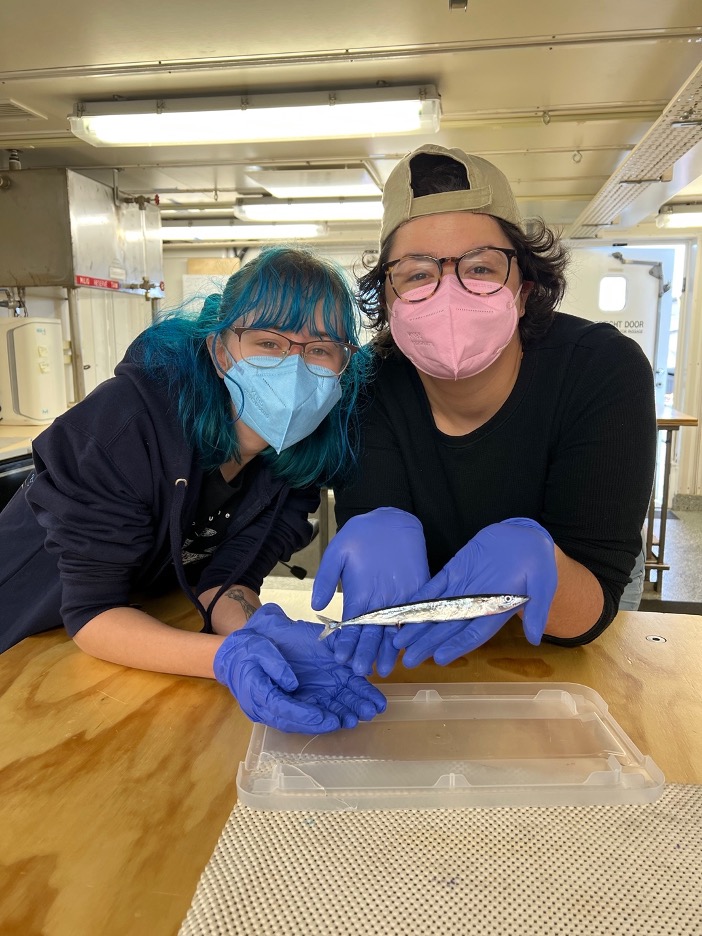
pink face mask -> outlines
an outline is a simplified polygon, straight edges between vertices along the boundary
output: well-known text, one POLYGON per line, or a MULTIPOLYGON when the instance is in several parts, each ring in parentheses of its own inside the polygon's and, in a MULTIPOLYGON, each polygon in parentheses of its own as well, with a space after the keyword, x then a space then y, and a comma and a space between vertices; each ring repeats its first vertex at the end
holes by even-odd
MULTIPOLYGON (((507 345, 514 334, 518 323, 517 297, 506 287, 489 296, 476 295, 467 291, 453 274, 447 274, 443 278, 435 294, 421 302, 409 302, 398 298, 392 305, 390 317, 390 331, 398 347, 419 370, 437 378, 458 379, 478 374, 492 364, 507 345)), ((419 286, 407 295, 417 299, 431 291, 431 286, 419 286)), ((476 288, 485 288, 485 282, 476 282, 476 288)))

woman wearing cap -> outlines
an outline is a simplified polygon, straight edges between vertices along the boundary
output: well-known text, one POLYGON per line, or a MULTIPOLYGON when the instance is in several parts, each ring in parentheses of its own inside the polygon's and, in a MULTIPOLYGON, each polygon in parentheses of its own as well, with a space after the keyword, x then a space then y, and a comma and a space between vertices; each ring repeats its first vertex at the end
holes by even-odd
POLYGON ((290 621, 276 604, 261 607, 257 592, 275 564, 310 542, 308 515, 319 505, 318 486, 338 476, 340 467, 354 457, 346 433, 365 368, 365 353, 355 354, 359 313, 341 270, 305 250, 281 247, 265 250, 231 277, 222 293, 208 297, 199 315, 173 313, 156 322, 136 339, 112 377, 46 429, 34 443, 35 472, 0 514, 0 651, 24 637, 63 625, 80 649, 104 660, 154 671, 213 677, 228 686, 250 718, 287 730, 320 732, 351 726, 385 708, 384 696, 347 666, 338 664, 316 625, 290 621), (203 616, 203 633, 171 628, 142 610, 136 602, 163 583, 164 578, 178 583, 203 616))
MULTIPOLYGON (((514 593, 531 597, 521 613, 526 639, 576 645, 592 640, 612 621, 641 548, 641 529, 650 495, 655 461, 656 425, 651 367, 637 344, 610 325, 591 322, 555 311, 564 292, 566 253, 553 234, 540 223, 525 231, 507 179, 493 164, 455 149, 426 144, 401 161, 386 181, 379 263, 360 282, 361 305, 374 326, 377 370, 363 424, 361 467, 349 483, 335 487, 338 533, 329 546, 314 585, 313 607, 323 607, 340 577, 345 593, 344 615, 350 617, 382 605, 465 594, 514 593)), ((368 672, 376 660, 380 674, 388 674, 401 647, 408 667, 430 657, 444 665, 483 643, 509 619, 509 613, 458 623, 407 625, 393 635, 375 627, 345 628, 334 643, 337 660, 350 660, 356 672, 368 672)))

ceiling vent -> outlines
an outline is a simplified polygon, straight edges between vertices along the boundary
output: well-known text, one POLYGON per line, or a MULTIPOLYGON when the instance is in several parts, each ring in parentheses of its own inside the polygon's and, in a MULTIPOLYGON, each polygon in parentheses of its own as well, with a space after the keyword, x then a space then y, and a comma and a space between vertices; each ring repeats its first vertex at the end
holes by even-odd
POLYGON ((0 122, 9 121, 33 119, 46 119, 45 115, 39 113, 26 107, 11 99, 4 99, 0 98, 0 122))
POLYGON ((572 225, 566 235, 572 238, 593 237, 599 228, 609 225, 619 213, 634 201, 645 188, 661 179, 674 163, 692 149, 702 138, 702 65, 700 65, 665 109, 661 115, 572 225))

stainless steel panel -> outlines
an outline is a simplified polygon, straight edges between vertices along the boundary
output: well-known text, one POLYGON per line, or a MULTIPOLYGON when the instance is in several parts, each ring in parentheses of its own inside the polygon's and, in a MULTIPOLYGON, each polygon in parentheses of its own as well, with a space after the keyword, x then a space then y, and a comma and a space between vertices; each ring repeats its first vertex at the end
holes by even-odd
POLYGON ((163 268, 159 210, 155 205, 115 204, 112 188, 73 171, 64 169, 18 170, 8 175, 12 185, 0 191, 0 286, 99 286, 144 294, 148 290, 149 299, 162 297, 163 268))
POLYGON ((11 183, 10 187, 0 190, 0 286, 56 286, 73 284, 73 263, 68 202, 67 173, 65 169, 20 170, 8 173, 11 183))

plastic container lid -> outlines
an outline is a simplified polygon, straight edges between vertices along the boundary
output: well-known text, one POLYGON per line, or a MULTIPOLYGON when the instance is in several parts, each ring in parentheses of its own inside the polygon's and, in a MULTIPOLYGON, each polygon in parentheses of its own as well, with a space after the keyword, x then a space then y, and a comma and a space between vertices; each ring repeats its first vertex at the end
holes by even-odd
POLYGON ((608 712, 608 707, 598 693, 583 685, 568 683, 383 684, 382 689, 388 700, 387 710, 370 722, 363 722, 353 729, 318 735, 287 734, 257 723, 254 727, 245 762, 240 765, 236 781, 240 803, 259 809, 329 810, 488 806, 547 806, 649 803, 661 795, 665 777, 650 757, 643 755, 608 712))

